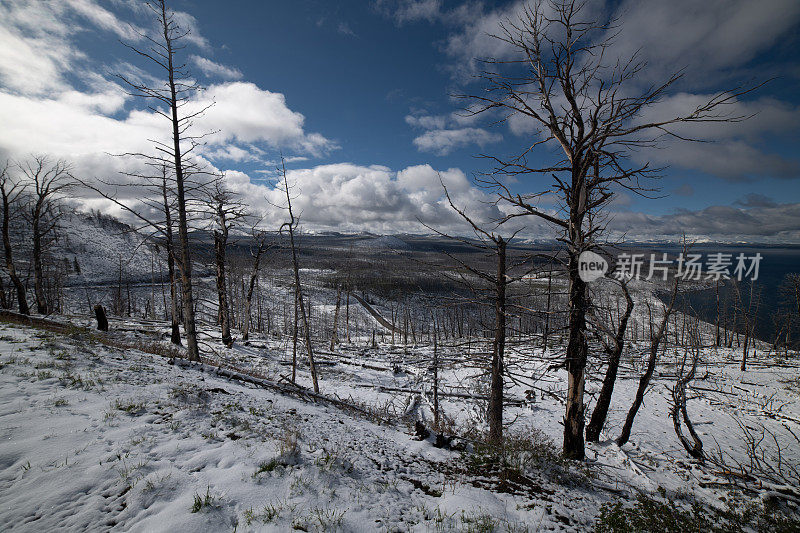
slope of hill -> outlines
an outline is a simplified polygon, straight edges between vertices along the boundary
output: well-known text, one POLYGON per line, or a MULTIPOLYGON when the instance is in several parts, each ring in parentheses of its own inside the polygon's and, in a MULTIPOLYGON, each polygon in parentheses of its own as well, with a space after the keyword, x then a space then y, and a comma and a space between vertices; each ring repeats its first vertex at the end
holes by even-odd
MULTIPOLYGON (((588 531, 601 520, 621 522, 622 508, 656 520, 668 517, 678 526, 656 531, 785 531, 799 522, 786 522, 775 510, 797 517, 800 499, 789 481, 799 474, 797 362, 760 349, 753 353, 748 373, 740 373, 733 349, 702 348, 702 375, 692 387, 687 408, 712 459, 717 452, 734 470, 689 460, 674 437, 667 415, 675 368, 670 353, 660 365, 636 423, 633 440, 622 448, 607 438, 616 432, 636 386, 644 346, 632 342, 603 442, 588 445, 589 459, 574 465, 561 460, 552 441, 561 432, 563 380, 550 376, 531 389, 508 383, 508 448, 498 457, 470 432, 455 440, 458 449, 439 448, 434 435, 418 440, 413 421, 431 422, 430 377, 431 346, 424 342, 403 348, 386 342, 371 347, 367 336, 339 345, 334 353, 317 348, 322 397, 310 393, 310 376, 305 365, 297 366, 297 385, 286 384, 291 347, 284 337, 259 336, 225 349, 215 328, 203 327, 208 365, 194 367, 171 364, 166 358, 124 345, 159 352, 151 334, 167 329, 167 324, 115 318, 110 333, 97 336, 88 331, 59 335, 0 323, 0 423, 7 433, 0 443, 0 530, 49 531, 62 530, 209 531, 588 531), (646 502, 637 509, 630 502, 639 495, 646 502)), ((463 345, 440 345, 440 356, 449 363, 439 372, 440 409, 450 431, 479 428, 485 420, 483 380, 467 362, 476 359, 463 345)), ((509 367, 538 376, 551 362, 554 348, 507 354, 509 367)), ((75 325, 87 325, 88 319, 75 319, 75 325)))
POLYGON ((125 224, 109 216, 100 214, 66 213, 59 222, 59 239, 51 252, 55 258, 62 258, 70 267, 69 283, 98 283, 109 282, 117 279, 121 267, 125 278, 129 280, 150 279, 152 272, 158 273, 165 268, 164 262, 155 247, 146 243, 144 237, 125 224))
POLYGON ((123 351, 89 342, 0 325, 0 353, 8 354, 0 364, 0 420, 6 432, 0 444, 0 529, 31 531, 118 529, 128 531, 464 531, 478 524, 503 530, 586 529, 607 495, 593 491, 585 493, 543 479, 506 493, 482 486, 483 474, 460 467, 460 453, 436 448, 428 441, 415 440, 402 425, 380 425, 321 403, 302 401, 195 369, 171 365, 163 358, 134 350, 123 351))

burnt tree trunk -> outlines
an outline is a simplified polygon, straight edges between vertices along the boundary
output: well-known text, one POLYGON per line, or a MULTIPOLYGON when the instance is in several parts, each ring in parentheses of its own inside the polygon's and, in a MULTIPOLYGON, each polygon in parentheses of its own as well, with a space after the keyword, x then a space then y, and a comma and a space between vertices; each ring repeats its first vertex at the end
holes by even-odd
POLYGON ((94 306, 94 311, 97 323, 97 329, 100 331, 108 331, 109 327, 106 315, 105 310, 102 305, 98 304, 94 306))
POLYGON ((188 224, 185 185, 185 180, 181 144, 181 121, 178 115, 178 108, 179 102, 176 85, 175 76, 176 69, 173 63, 173 58, 175 51, 173 47, 173 37, 165 4, 161 1, 160 8, 161 29, 164 39, 164 44, 166 48, 168 81, 170 97, 170 117, 172 125, 173 155, 176 176, 178 215, 178 226, 180 255, 179 267, 181 278, 184 326, 187 342, 188 360, 193 361, 200 361, 199 349, 197 338, 194 297, 193 297, 191 256, 189 247, 188 224))
POLYGON ((584 404, 585 378, 584 374, 587 359, 588 345, 585 337, 587 300, 585 282, 578 276, 578 252, 571 252, 568 267, 570 280, 569 295, 569 334, 566 357, 566 367, 568 374, 568 388, 566 402, 566 412, 564 422, 564 435, 563 452, 565 457, 572 459, 583 459, 585 455, 584 440, 585 408, 584 404))
POLYGON ((439 364, 438 357, 438 341, 436 332, 434 327, 433 344, 433 386, 434 426, 437 431, 439 430, 439 389, 438 368, 439 364))
POLYGON ((543 348, 546 349, 547 348, 550 325, 551 302, 552 286, 552 274, 553 276, 552 265, 550 271, 548 275, 547 296, 546 305, 546 311, 544 328, 543 337, 543 348))
POLYGON ((11 305, 7 295, 4 281, 1 275, 0 278, 0 305, 3 309, 7 310, 11 308, 11 305))
POLYGON ((314 392, 319 394, 319 388, 316 367, 315 363, 308 315, 306 311, 300 279, 299 268, 299 263, 294 236, 294 230, 297 220, 294 216, 292 208, 290 191, 286 174, 285 165, 282 164, 283 177, 287 201, 287 207, 289 215, 289 222, 283 225, 288 228, 290 240, 295 287, 296 303, 300 310, 303 328, 314 392))
POLYGON ((742 372, 746 371, 747 360, 748 356, 749 348, 751 344, 755 345, 753 336, 757 319, 758 309, 760 302, 760 297, 757 301, 754 313, 751 315, 754 295, 753 292, 753 282, 751 282, 749 301, 747 313, 743 313, 745 316, 745 338, 741 363, 740 368, 742 372))
POLYGON ((178 306, 177 281, 175 269, 174 240, 171 211, 168 200, 167 193, 166 169, 163 169, 162 194, 163 207, 165 216, 165 228, 167 260, 170 288, 170 300, 171 342, 176 345, 181 346, 180 328, 179 326, 180 320, 178 306))
POLYGON ((568 383, 564 429, 563 453, 566 458, 581 460, 585 457, 584 433, 585 417, 584 395, 585 389, 585 369, 587 360, 588 346, 586 335, 586 316, 588 305, 586 284, 579 275, 579 255, 584 249, 584 219, 586 212, 586 172, 573 166, 569 223, 567 228, 569 248, 568 275, 569 279, 568 326, 569 334, 565 362, 565 366, 568 373, 568 383))
POLYGON ((299 311, 298 306, 297 291, 294 291, 294 312, 293 317, 292 340, 292 382, 296 382, 297 356, 297 352, 299 320, 299 311))
POLYGON ((10 235, 10 219, 11 215, 10 211, 11 207, 10 192, 3 186, 0 190, 2 197, 3 208, 2 231, 2 235, 4 250, 5 265, 10 279, 15 289, 17 298, 19 313, 26 315, 30 315, 30 310, 26 298, 26 290, 16 271, 13 256, 13 250, 10 235))
POLYGON ((496 242, 497 264, 497 270, 495 282, 495 331, 491 367, 491 383, 488 415, 489 423, 489 441, 495 444, 501 444, 503 439, 503 376, 504 354, 506 335, 506 241, 500 236, 496 242))
POLYGON ((258 279, 260 264, 260 252, 255 259, 253 270, 251 274, 245 298, 245 309, 242 329, 243 333, 242 340, 248 340, 249 338, 250 325, 251 317, 252 299, 256 283, 258 279))
POLYGON ((634 303, 625 284, 622 284, 623 289, 626 299, 626 308, 620 320, 614 340, 613 348, 607 350, 609 357, 608 366, 597 402, 586 430, 586 440, 592 442, 598 441, 606 420, 619 367, 620 358, 624 348, 624 340, 628 322, 634 307, 634 303))
POLYGON ((335 308, 333 323, 332 333, 330 343, 330 350, 333 351, 338 340, 337 332, 339 315, 340 311, 341 301, 341 295, 342 291, 339 287, 337 294, 337 298, 335 308))
POLYGON ((44 280, 42 250, 42 241, 43 237, 41 229, 41 217, 42 209, 41 200, 38 200, 34 207, 32 224, 33 228, 33 259, 34 281, 34 291, 37 309, 37 313, 42 314, 47 314, 48 310, 47 301, 43 284, 44 280))
POLYGON ((218 299, 218 304, 221 333, 221 339, 224 345, 230 348, 233 344, 231 333, 227 286, 226 281, 226 252, 228 232, 224 217, 221 221, 221 229, 214 232, 216 278, 216 284, 218 299))
POLYGON ((645 393, 648 387, 654 371, 660 344, 666 333, 669 318, 672 313, 677 292, 678 284, 678 279, 676 276, 669 306, 664 307, 663 311, 664 313, 660 324, 655 333, 651 333, 651 343, 649 356, 647 366, 645 372, 640 378, 635 398, 629 410, 620 435, 616 440, 617 445, 621 447, 628 442, 634 421, 639 409, 642 405, 645 393))
POLYGON ((351 341, 350 334, 350 289, 348 288, 346 295, 345 319, 346 323, 346 338, 348 343, 352 342, 351 341))
POLYGON ((171 330, 171 342, 176 345, 180 346, 182 345, 180 333, 180 315, 178 303, 177 284, 178 283, 175 270, 174 252, 172 232, 171 227, 168 230, 168 265, 170 288, 170 308, 171 330))
POLYGON ((293 261, 294 267, 295 287, 298 307, 300 311, 300 317, 302 321, 304 339, 308 355, 310 369, 312 377, 312 381, 315 393, 319 393, 319 388, 311 338, 308 315, 305 307, 302 289, 300 284, 299 267, 296 254, 294 250, 294 242, 292 236, 293 261))

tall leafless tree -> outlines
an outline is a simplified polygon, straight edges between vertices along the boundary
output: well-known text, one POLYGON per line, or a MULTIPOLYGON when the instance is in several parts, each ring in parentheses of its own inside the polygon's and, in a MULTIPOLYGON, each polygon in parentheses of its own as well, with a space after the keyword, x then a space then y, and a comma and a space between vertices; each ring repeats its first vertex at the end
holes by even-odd
POLYGON ((176 190, 178 243, 175 259, 180 271, 182 296, 184 328, 187 341, 188 358, 193 361, 200 361, 196 327, 189 231, 189 210, 187 206, 187 198, 192 187, 191 175, 204 173, 189 158, 191 152, 198 146, 203 135, 192 135, 191 130, 194 119, 206 111, 208 107, 190 110, 192 98, 200 88, 189 73, 185 64, 178 59, 190 30, 180 26, 174 12, 166 6, 166 0, 147 0, 144 4, 150 11, 158 29, 157 37, 141 32, 140 37, 146 44, 141 47, 126 45, 133 52, 149 61, 161 73, 162 81, 151 84, 122 75, 117 75, 129 88, 131 94, 154 104, 149 107, 153 112, 167 120, 170 125, 170 142, 154 140, 157 154, 126 154, 141 156, 152 166, 167 165, 174 177, 176 190))
POLYGON ((180 329, 179 326, 180 321, 178 305, 178 282, 175 270, 175 243, 172 218, 173 206, 171 205, 166 166, 162 165, 161 170, 162 174, 161 189, 162 196, 161 198, 164 217, 163 232, 167 261, 168 272, 170 288, 170 310, 171 332, 171 342, 177 345, 181 345, 180 329))
POLYGON ((245 309, 243 314, 242 331, 242 340, 248 340, 250 331, 252 300, 255 288, 259 277, 262 264, 262 257, 272 246, 267 240, 267 235, 263 230, 259 230, 256 222, 251 230, 251 235, 253 243, 250 251, 253 261, 251 272, 245 293, 245 309))
POLYGON ((26 288, 17 272, 14 260, 13 246, 11 238, 11 229, 12 221, 20 214, 22 201, 25 190, 25 184, 13 179, 9 172, 9 164, 7 161, 0 172, 0 194, 2 201, 2 235, 4 251, 4 263, 10 279, 15 289, 19 312, 27 316, 30 312, 26 297, 26 288))
MULTIPOLYGON (((289 217, 288 221, 281 225, 281 232, 285 231, 289 235, 292 258, 292 263, 294 279, 295 304, 299 309, 303 327, 304 338, 308 356, 314 391, 319 393, 319 387, 309 324, 309 317, 304 302, 304 297, 301 284, 299 263, 296 243, 295 242, 295 231, 299 223, 299 219, 295 217, 292 207, 291 189, 288 180, 284 159, 281 156, 281 167, 282 187, 285 193, 287 203, 286 208, 289 217)), ((297 325, 297 318, 295 318, 295 344, 296 346, 297 325)))
MULTIPOLYGON (((488 413, 489 431, 489 440, 494 444, 502 444, 503 440, 504 363, 507 329, 507 308, 508 304, 507 291, 509 284, 519 280, 508 275, 509 267, 507 260, 507 244, 517 233, 506 238, 496 231, 490 231, 485 229, 466 213, 466 208, 460 208, 455 205, 444 183, 441 183, 450 206, 469 226, 475 239, 469 240, 449 235, 432 228, 438 234, 451 239, 457 240, 469 246, 483 251, 493 256, 496 267, 494 272, 479 269, 454 255, 444 251, 447 256, 460 265, 465 271, 479 279, 488 286, 491 295, 490 300, 494 310, 492 353, 490 368, 490 384, 488 413)), ((465 277, 461 277, 473 293, 484 292, 465 277)))
POLYGON ((513 59, 486 59, 480 76, 486 91, 462 96, 470 101, 469 115, 488 113, 502 121, 512 118, 528 121, 535 129, 527 148, 512 157, 487 156, 497 167, 485 179, 486 184, 495 187, 500 199, 517 209, 506 217, 535 216, 553 225, 560 233, 568 253, 567 268, 569 278, 568 343, 565 359, 568 377, 563 449, 565 457, 584 458, 584 391, 587 354, 586 315, 589 304, 586 285, 579 275, 578 260, 581 253, 596 246, 603 224, 587 227, 587 219, 594 213, 601 213, 620 187, 641 193, 640 179, 656 173, 656 169, 632 163, 629 156, 632 149, 656 146, 663 137, 685 138, 670 128, 678 124, 741 119, 720 114, 720 107, 732 102, 745 91, 724 92, 683 115, 659 121, 648 121, 643 116, 645 111, 656 104, 681 77, 680 73, 671 76, 663 83, 640 90, 637 81, 645 65, 634 58, 625 61, 609 57, 611 40, 601 37, 614 32, 614 25, 586 19, 583 2, 576 0, 540 0, 525 5, 517 18, 501 23, 495 38, 516 54, 513 59), (517 194, 510 189, 504 177, 545 176, 553 179, 552 184, 530 194, 517 194), (541 146, 552 146, 560 152, 550 163, 541 164, 541 158, 529 157, 541 146), (544 195, 554 195, 561 203, 557 212, 540 208, 539 201, 544 195))
POLYGON ((338 342, 338 334, 337 334, 339 318, 342 296, 342 289, 340 285, 337 289, 337 295, 334 314, 332 328, 332 332, 330 342, 330 350, 333 351, 335 347, 338 342))
POLYGON ((25 211, 31 225, 32 237, 32 255, 34 278, 34 292, 38 314, 47 314, 50 310, 45 290, 44 256, 46 249, 55 237, 56 226, 61 215, 59 199, 64 192, 74 184, 69 165, 65 160, 52 161, 46 156, 33 156, 27 160, 18 162, 17 166, 28 183, 31 197, 29 208, 25 211))
POLYGON ((730 280, 733 287, 738 314, 742 319, 742 327, 744 336, 744 340, 740 368, 742 372, 746 371, 750 346, 754 343, 753 334, 754 336, 758 312, 760 305, 760 290, 755 289, 756 282, 751 280, 748 298, 746 303, 738 280, 730 280))
POLYGON ((214 253, 215 273, 218 302, 218 317, 221 329, 222 344, 230 348, 233 344, 233 339, 231 333, 230 307, 226 272, 227 262, 226 258, 228 242, 231 229, 246 216, 245 208, 235 193, 228 188, 224 181, 224 176, 220 176, 209 188, 205 203, 213 222, 211 224, 214 241, 214 253))

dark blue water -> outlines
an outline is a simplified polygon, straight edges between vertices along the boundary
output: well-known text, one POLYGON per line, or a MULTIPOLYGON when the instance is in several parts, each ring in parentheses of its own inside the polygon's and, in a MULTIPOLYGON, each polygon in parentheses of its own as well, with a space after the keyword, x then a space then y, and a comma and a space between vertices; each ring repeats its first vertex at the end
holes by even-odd
MULTIPOLYGON (((735 256, 742 252, 749 257, 759 252, 762 256, 758 278, 753 285, 753 311, 758 300, 758 311, 754 331, 755 337, 768 342, 774 342, 776 334, 776 319, 787 304, 785 297, 781 294, 780 287, 788 273, 800 273, 800 246, 727 245, 695 245, 689 252, 702 254, 704 263, 709 254, 720 252, 733 254, 735 264, 735 256)), ((713 285, 707 289, 693 290, 684 293, 678 304, 679 310, 691 312, 707 322, 714 323, 717 313, 716 290, 713 285)), ((724 283, 719 286, 720 299, 723 310, 727 307, 732 321, 732 308, 737 300, 736 291, 731 283, 724 283)), ((749 305, 751 285, 748 278, 738 285, 745 307, 749 305)), ((673 245, 658 245, 649 250, 657 253, 666 252, 672 257, 681 252, 680 248, 673 245)), ((795 322, 791 336, 795 348, 800 341, 800 328, 795 322)))

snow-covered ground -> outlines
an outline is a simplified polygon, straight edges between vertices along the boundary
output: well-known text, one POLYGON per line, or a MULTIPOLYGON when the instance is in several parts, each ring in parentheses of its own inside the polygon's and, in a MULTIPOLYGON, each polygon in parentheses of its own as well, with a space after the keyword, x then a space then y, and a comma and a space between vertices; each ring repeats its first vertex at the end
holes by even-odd
POLYGON ((578 531, 590 524, 597 505, 608 497, 585 488, 575 491, 554 483, 538 487, 528 496, 496 492, 474 486, 483 477, 459 467, 461 455, 413 439, 402 426, 378 425, 325 405, 305 402, 193 369, 168 364, 166 359, 132 350, 122 353, 79 337, 68 339, 16 327, 3 327, 0 333, 2 359, 0 415, 5 437, 0 444, 0 529, 36 531, 70 530, 197 531, 251 530, 285 531, 291 528, 322 531, 429 530, 458 530, 470 522, 527 527, 531 530, 561 529, 568 524, 578 531))
MULTIPOLYGON (((508 378, 506 420, 511 443, 507 458, 514 468, 498 470, 468 438, 484 430, 487 384, 483 361, 489 346, 481 339, 449 340, 438 345, 440 403, 446 427, 467 437, 460 442, 467 450, 446 450, 415 438, 412 422, 432 420, 432 345, 421 336, 415 345, 387 335, 373 347, 370 329, 380 327, 368 313, 352 304, 359 321, 351 340, 330 351, 324 338, 317 344, 321 394, 357 406, 355 410, 222 377, 209 368, 183 367, 142 351, 110 348, 84 333, 65 336, 9 325, 0 326, 0 419, 5 437, 0 443, 0 530, 47 531, 62 528, 70 530, 199 531, 285 531, 291 529, 326 531, 590 531, 603 504, 643 492, 659 499, 690 503, 694 499, 723 510, 731 501, 732 473, 690 460, 675 435, 669 413, 676 361, 684 350, 668 341, 628 444, 621 448, 613 443, 633 397, 648 349, 646 342, 631 342, 623 361, 602 443, 588 445, 588 461, 567 466, 557 458, 563 418, 564 371, 546 369, 564 356, 558 339, 546 350, 527 340, 510 338, 507 367, 517 382, 508 378)), ((757 441, 762 458, 789 467, 800 464, 800 386, 797 354, 777 354, 760 345, 744 373, 738 369, 741 349, 704 346, 696 379, 690 384, 688 410, 708 453, 722 456, 728 465, 750 467, 750 445, 757 441)), ((292 346, 289 336, 254 335, 249 342, 223 348, 213 327, 204 327, 203 352, 211 359, 263 377, 270 383, 283 383, 291 373, 292 346)), ((168 331, 164 322, 113 319, 111 337, 154 339, 168 331)), ((298 345, 298 385, 312 387, 303 344, 298 345)), ((586 385, 591 399, 605 368, 597 367, 586 385)), ((316 293, 315 303, 330 312, 329 294, 316 293)), ((786 488, 775 482, 763 485, 762 495, 786 488)), ((71 318, 78 325, 90 325, 90 318, 71 318)), ((634 319, 645 319, 640 300, 634 319)))

